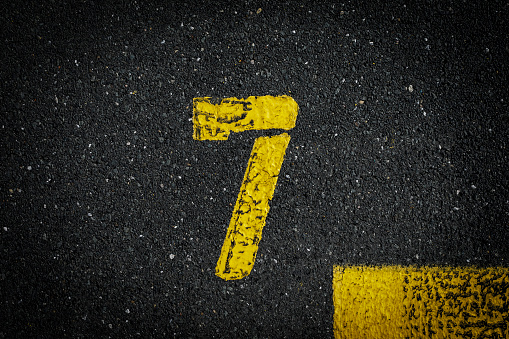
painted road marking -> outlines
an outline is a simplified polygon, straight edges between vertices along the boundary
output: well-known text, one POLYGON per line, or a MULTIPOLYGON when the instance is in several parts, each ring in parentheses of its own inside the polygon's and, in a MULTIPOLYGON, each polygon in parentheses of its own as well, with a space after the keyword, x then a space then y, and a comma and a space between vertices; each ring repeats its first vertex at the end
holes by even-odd
POLYGON ((279 173, 290 138, 288 134, 284 133, 280 135, 269 137, 260 137, 256 139, 248 164, 240 191, 227 232, 226 236, 216 268, 216 275, 226 280, 243 278, 251 273, 254 263, 266 217, 269 211, 269 202, 272 198, 276 185, 279 173))
MULTIPOLYGON (((256 139, 249 159, 245 174, 216 267, 216 275, 226 280, 241 279, 250 274, 253 267, 266 218, 270 209, 269 202, 273 196, 279 174, 287 147, 290 141, 290 136, 286 133, 270 137, 260 137, 256 139)), ((197 98, 193 99, 193 139, 198 140, 227 140, 230 132, 240 132, 248 130, 275 129, 290 129, 295 126, 298 109, 298 105, 291 97, 285 96, 275 97, 271 96, 255 97, 251 96, 246 99, 229 98, 225 99, 197 98)))
POLYGON ((193 103, 193 138, 196 140, 227 140, 230 132, 240 132, 250 130, 283 129, 287 130, 292 129, 295 125, 298 112, 298 105, 292 97, 285 96, 258 96, 260 97, 251 96, 246 99, 229 98, 221 99, 206 97, 194 98, 193 103))
POLYGON ((354 266, 335 266, 333 275, 334 327, 335 338, 496 338, 509 338, 509 268, 493 268, 415 267, 386 266, 382 267, 354 266))

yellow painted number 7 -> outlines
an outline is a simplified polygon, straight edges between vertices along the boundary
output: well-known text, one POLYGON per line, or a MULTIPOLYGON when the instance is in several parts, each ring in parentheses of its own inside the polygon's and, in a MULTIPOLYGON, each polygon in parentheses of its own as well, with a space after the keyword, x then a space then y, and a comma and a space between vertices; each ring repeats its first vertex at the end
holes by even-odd
MULTIPOLYGON (((272 198, 290 137, 286 132, 278 135, 267 137, 258 137, 255 141, 240 190, 216 267, 216 275, 226 280, 241 279, 250 274, 253 267, 266 218, 269 211, 269 202, 272 198)), ((208 97, 194 98, 193 103, 193 139, 198 140, 227 140, 230 132, 240 132, 250 130, 281 129, 289 130, 295 126, 298 110, 298 104, 290 96, 252 96, 245 99, 230 98, 222 99, 216 99, 208 97)))

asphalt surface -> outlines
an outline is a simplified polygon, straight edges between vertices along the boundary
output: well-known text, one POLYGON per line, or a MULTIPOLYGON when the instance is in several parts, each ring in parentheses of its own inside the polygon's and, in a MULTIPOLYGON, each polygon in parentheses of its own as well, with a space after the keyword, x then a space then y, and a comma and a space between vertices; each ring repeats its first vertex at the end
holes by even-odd
POLYGON ((1 87, 0 292, 1 298, 0 337, 46 338, 67 337, 169 337, 332 338, 332 265, 400 265, 507 266, 509 235, 508 113, 509 7, 506 1, 428 1, 379 3, 350 1, 333 4, 241 1, 231 5, 162 2, 150 5, 134 1, 91 2, 44 1, 4 3, 1 12, 1 87), (273 198, 253 271, 243 280, 224 281, 213 274, 255 137, 282 131, 254 131, 232 134, 227 141, 193 141, 192 106, 193 97, 247 97, 253 95, 290 95, 301 107, 273 198))

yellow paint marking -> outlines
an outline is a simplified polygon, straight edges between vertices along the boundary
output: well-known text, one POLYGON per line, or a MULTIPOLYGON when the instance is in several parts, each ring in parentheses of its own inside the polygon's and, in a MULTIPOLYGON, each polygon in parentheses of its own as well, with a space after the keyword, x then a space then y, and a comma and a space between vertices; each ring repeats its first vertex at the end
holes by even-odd
MULTIPOLYGON (((233 213, 216 267, 216 275, 226 280, 241 279, 250 274, 253 267, 266 218, 269 211, 269 202, 272 198, 284 157, 290 138, 289 134, 284 133, 270 137, 259 137, 255 141, 233 213)), ((295 126, 298 110, 298 105, 293 98, 285 95, 277 97, 267 96, 251 96, 246 99, 229 98, 221 99, 207 97, 193 98, 193 139, 198 140, 227 140, 230 132, 240 132, 250 130, 281 129, 290 129, 295 126)))
POLYGON ((280 135, 269 137, 259 137, 255 141, 241 187, 216 268, 216 275, 226 280, 241 279, 250 273, 254 264, 266 217, 269 211, 269 202, 272 198, 276 185, 279 173, 290 138, 288 134, 284 133, 280 135))
POLYGON ((509 338, 509 268, 406 267, 394 266, 377 267, 359 266, 335 266, 333 279, 334 321, 334 333, 336 339, 343 338, 509 338))
POLYGON ((194 98, 193 103, 193 138, 196 140, 227 140, 230 132, 240 132, 250 130, 281 129, 289 130, 295 126, 298 110, 298 105, 293 98, 285 95, 281 96, 251 96, 246 99, 229 98, 221 99, 206 97, 194 98))

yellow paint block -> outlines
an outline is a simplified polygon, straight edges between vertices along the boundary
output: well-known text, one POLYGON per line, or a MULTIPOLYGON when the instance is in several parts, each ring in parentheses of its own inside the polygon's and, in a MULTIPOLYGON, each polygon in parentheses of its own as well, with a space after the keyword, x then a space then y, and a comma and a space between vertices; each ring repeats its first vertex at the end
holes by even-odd
POLYGON ((334 321, 334 333, 336 339, 343 338, 509 338, 509 268, 410 267, 390 266, 378 267, 362 266, 335 266, 333 281, 334 321))
POLYGON ((231 98, 219 99, 208 97, 193 98, 193 138, 196 140, 227 140, 230 132, 240 132, 250 130, 283 129, 288 130, 295 126, 298 110, 298 105, 293 98, 284 95, 282 96, 251 96, 245 99, 231 98))
POLYGON ((253 267, 266 218, 269 211, 269 202, 272 198, 284 157, 290 138, 289 134, 285 133, 270 137, 261 137, 257 138, 253 147, 238 197, 228 229, 227 233, 216 268, 216 275, 226 280, 241 279, 249 274, 253 267))

